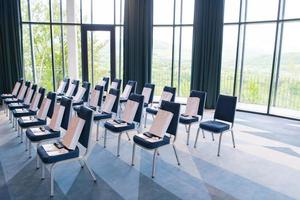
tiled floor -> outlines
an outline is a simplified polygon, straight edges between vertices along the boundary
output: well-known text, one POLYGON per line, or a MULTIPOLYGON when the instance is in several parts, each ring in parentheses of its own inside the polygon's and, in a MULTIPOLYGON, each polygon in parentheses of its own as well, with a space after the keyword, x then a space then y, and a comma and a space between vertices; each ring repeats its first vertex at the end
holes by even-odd
MULTIPOLYGON (((181 166, 177 166, 176 160, 171 146, 162 147, 157 162, 156 178, 151 179, 152 152, 137 148, 134 167, 130 166, 132 147, 132 142, 123 137, 121 144, 121 157, 116 157, 117 136, 110 134, 107 143, 107 148, 103 149, 103 139, 94 144, 92 152, 89 157, 88 162, 97 177, 97 184, 92 181, 85 168, 81 169, 77 161, 58 166, 55 170, 55 195, 53 199, 189 199, 260 199, 264 200, 285 199, 300 199, 300 122, 265 116, 238 112, 236 116, 235 133, 237 148, 233 149, 230 134, 224 135, 221 150, 221 157, 216 157, 218 137, 213 143, 210 135, 206 133, 206 138, 199 137, 197 149, 193 148, 196 130, 196 125, 192 127, 190 145, 186 146, 186 136, 183 125, 179 126, 176 144, 181 166)), ((49 174, 47 170, 45 181, 40 179, 41 171, 35 169, 35 155, 29 160, 24 144, 20 144, 20 141, 2 110, 0 116, 0 199, 49 199, 50 189, 49 174)), ((210 118, 213 111, 207 111, 204 118, 210 118)), ((130 132, 131 138, 135 132, 130 132)))

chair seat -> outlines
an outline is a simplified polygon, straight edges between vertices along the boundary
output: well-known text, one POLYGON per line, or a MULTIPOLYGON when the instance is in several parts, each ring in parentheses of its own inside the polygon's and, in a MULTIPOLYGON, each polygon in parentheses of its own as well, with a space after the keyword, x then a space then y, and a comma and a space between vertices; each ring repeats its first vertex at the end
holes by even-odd
POLYGON ((34 118, 30 121, 23 121, 23 119, 21 118, 19 118, 18 121, 19 126, 22 128, 27 128, 35 126, 42 126, 46 125, 46 120, 42 120, 35 118, 34 118))
POLYGON ((210 120, 212 121, 208 121, 201 123, 200 124, 200 128, 202 129, 216 133, 220 133, 222 132, 230 129, 230 125, 226 123, 218 121, 216 121, 210 120))
POLYGON ((98 112, 94 114, 94 120, 97 121, 105 119, 108 119, 112 117, 112 113, 100 113, 98 112))
POLYGON ((84 103, 83 100, 81 100, 77 102, 73 102, 73 106, 78 106, 83 104, 84 103))
POLYGON ((70 159, 79 157, 79 148, 77 147, 76 146, 75 150, 68 150, 68 152, 66 153, 56 155, 52 156, 48 155, 47 151, 42 147, 44 146, 40 146, 37 148, 37 152, 40 158, 43 162, 44 163, 53 163, 61 161, 70 159))
POLYGON ((25 108, 29 108, 29 105, 24 104, 22 103, 18 103, 18 105, 10 104, 8 104, 8 109, 11 110, 20 109, 25 108))
POLYGON ((30 128, 26 130, 26 134, 27 138, 31 141, 37 142, 38 141, 49 139, 56 138, 60 137, 60 131, 55 131, 51 130, 48 126, 44 126, 44 127, 47 132, 48 133, 46 133, 42 135, 35 135, 31 129, 30 128))
POLYGON ((146 112, 151 114, 156 115, 158 111, 157 109, 153 108, 146 108, 146 112))
POLYGON ((193 116, 189 118, 183 117, 184 116, 180 116, 179 122, 183 124, 190 124, 198 121, 200 119, 196 116, 193 116))
POLYGON ((28 116, 32 116, 36 115, 37 112, 35 111, 33 111, 25 109, 24 112, 18 112, 15 110, 12 111, 14 117, 17 118, 28 116))
POLYGON ((2 94, 1 97, 2 100, 9 98, 14 98, 15 96, 11 94, 2 94))
POLYGON ((120 127, 116 127, 112 124, 108 122, 105 122, 104 127, 110 131, 113 132, 117 133, 125 131, 131 130, 135 128, 135 124, 133 123, 127 123, 127 125, 120 127))
POLYGON ((159 147, 162 146, 166 145, 170 143, 170 137, 166 136, 164 136, 162 140, 158 140, 157 142, 152 142, 147 140, 143 138, 138 135, 135 135, 133 138, 134 142, 139 145, 148 149, 154 149, 159 147))
POLYGON ((4 100, 5 104, 15 103, 22 102, 21 100, 13 98, 14 99, 9 99, 11 98, 7 99, 4 100))

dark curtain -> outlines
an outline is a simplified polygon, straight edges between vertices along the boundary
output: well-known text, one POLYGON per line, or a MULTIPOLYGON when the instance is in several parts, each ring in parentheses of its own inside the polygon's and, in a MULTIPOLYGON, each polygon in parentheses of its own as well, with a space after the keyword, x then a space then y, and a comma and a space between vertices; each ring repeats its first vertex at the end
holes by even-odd
POLYGON ((128 80, 133 80, 137 81, 137 92, 141 92, 143 87, 146 82, 151 82, 151 70, 152 48, 152 32, 153 10, 153 0, 125 0, 125 6, 124 29, 124 64, 123 85, 127 85, 126 84, 128 80))
POLYGON ((217 98, 219 94, 220 90, 220 80, 221 70, 222 50, 223 30, 224 6, 224 0, 195 0, 194 26, 193 37, 192 69, 191 88, 197 90, 207 91, 207 97, 206 108, 215 108, 217 98))
POLYGON ((11 92, 15 82, 23 76, 22 59, 21 36, 21 23, 20 21, 21 17, 19 4, 19 0, 0 0, 0 23, 1 27, 0 32, 0 93, 4 93, 11 92))

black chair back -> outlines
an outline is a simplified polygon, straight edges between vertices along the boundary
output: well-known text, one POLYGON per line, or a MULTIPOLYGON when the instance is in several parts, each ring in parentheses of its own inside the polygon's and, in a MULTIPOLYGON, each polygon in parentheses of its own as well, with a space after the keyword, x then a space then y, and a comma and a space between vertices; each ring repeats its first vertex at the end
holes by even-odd
POLYGON ((108 77, 103 77, 103 81, 105 81, 105 85, 102 87, 104 87, 104 91, 107 91, 108 90, 109 82, 110 78, 108 77))
POLYGON ((174 102, 175 101, 176 89, 177 88, 173 87, 165 86, 163 89, 163 91, 172 93, 173 95, 170 101, 170 102, 174 102))
POLYGON ((116 97, 116 99, 113 106, 112 111, 112 112, 117 113, 118 111, 118 107, 120 94, 120 90, 112 89, 110 89, 109 92, 109 94, 115 95, 116 97))
POLYGON ((27 94, 29 91, 29 90, 31 83, 30 81, 26 81, 25 83, 26 89, 24 96, 24 98, 25 98, 27 94))
POLYGON ((96 90, 100 91, 97 105, 100 107, 101 107, 102 103, 103 95, 104 91, 104 87, 100 85, 96 85, 95 87, 95 91, 96 90))
POLYGON ((20 83, 20 87, 18 89, 16 96, 18 96, 18 95, 21 90, 22 85, 23 83, 23 79, 18 79, 20 80, 16 81, 20 83))
POLYGON ((132 86, 130 93, 130 94, 135 93, 136 93, 137 81, 130 80, 126 83, 131 86, 132 86))
POLYGON ((77 111, 77 116, 85 120, 85 123, 82 131, 79 138, 79 143, 86 148, 88 148, 90 135, 92 126, 93 112, 93 110, 85 106, 81 106, 78 112, 77 111))
POLYGON ((66 84, 66 85, 63 92, 66 93, 69 87, 70 81, 70 79, 68 78, 64 78, 64 80, 63 80, 66 84))
POLYGON ((120 79, 115 79, 111 82, 116 82, 117 84, 117 89, 120 90, 121 86, 121 84, 122 80, 120 79))
POLYGON ((84 81, 82 85, 82 87, 86 89, 85 93, 82 99, 85 103, 86 101, 87 103, 88 99, 90 92, 90 88, 91 84, 89 82, 85 81, 84 81))
POLYGON ((46 90, 45 88, 41 87, 40 87, 38 91, 41 95, 40 98, 38 105, 38 108, 40 108, 42 104, 42 102, 45 96, 46 90))
POLYGON ((151 90, 151 92, 148 104, 151 104, 153 102, 154 94, 155 84, 147 83, 146 82, 144 87, 146 88, 150 88, 151 90))
POLYGON ((75 88, 73 92, 72 96, 75 96, 78 90, 79 86, 79 80, 74 80, 70 83, 75 85, 75 88))
POLYGON ((37 90, 37 84, 33 84, 31 89, 33 90, 32 96, 31 97, 30 102, 32 102, 34 96, 37 90))
POLYGON ((172 135, 176 136, 177 132, 178 123, 180 112, 180 104, 178 103, 170 102, 166 101, 162 101, 160 109, 174 113, 173 114, 173 116, 169 126, 167 130, 167 134, 168 133, 172 135))
POLYGON ((47 115, 49 118, 53 118, 52 117, 54 111, 54 109, 56 102, 56 93, 54 92, 48 92, 47 97, 47 98, 51 100, 51 101, 47 115))
POLYGON ((214 119, 225 121, 227 122, 234 123, 235 114, 237 101, 237 97, 233 96, 221 95, 219 95, 217 102, 216 111, 215 109, 214 119))
POLYGON ((64 97, 62 97, 60 103, 60 105, 65 107, 63 117, 61 123, 61 125, 60 125, 63 129, 67 130, 68 128, 70 117, 71 110, 72 100, 68 98, 64 97))
POLYGON ((204 111, 205 107, 207 93, 202 91, 192 90, 190 93, 190 97, 196 97, 200 98, 200 101, 197 114, 201 116, 203 116, 204 111))
POLYGON ((143 95, 135 94, 131 94, 128 99, 129 100, 131 100, 137 102, 139 104, 134 119, 135 122, 140 123, 141 121, 143 109, 144 96, 143 95))

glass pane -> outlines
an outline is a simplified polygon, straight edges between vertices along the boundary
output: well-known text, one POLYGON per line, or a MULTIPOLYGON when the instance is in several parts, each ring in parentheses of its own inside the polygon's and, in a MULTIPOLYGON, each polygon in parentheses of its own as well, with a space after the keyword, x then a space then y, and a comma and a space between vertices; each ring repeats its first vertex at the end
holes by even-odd
POLYGON ((174 4, 174 0, 154 0, 153 4, 153 24, 173 24, 173 16, 174 4))
POLYGON ((224 17, 224 22, 238 22, 239 20, 240 5, 240 1, 242 0, 225 0, 225 4, 224 17))
POLYGON ((36 79, 36 83, 41 86, 45 87, 48 91, 52 91, 53 89, 52 76, 52 70, 51 49, 50 28, 48 25, 34 25, 32 26, 33 34, 33 43, 34 57, 35 63, 36 79))
POLYGON ((273 53, 274 49, 275 37, 275 30, 276 26, 275 22, 270 24, 263 24, 247 25, 246 30, 245 46, 244 59, 244 64, 242 72, 241 91, 239 95, 239 103, 238 107, 242 109, 261 112, 267 112, 267 107, 269 94, 270 80, 272 68, 273 53))
POLYGON ((82 22, 85 23, 91 23, 91 0, 85 0, 83 4, 82 2, 82 22))
MULTIPOLYGON (((80 23, 80 0, 61 0, 62 2, 62 10, 63 22, 72 23, 80 23)), ((83 4, 85 3, 85 0, 82 0, 83 4)))
POLYGON ((247 21, 254 21, 273 20, 277 20, 278 8, 279 1, 277 0, 250 0, 248 1, 247 2, 247 21))
POLYGON ((116 77, 120 79, 123 79, 123 27, 116 27, 116 77))
POLYGON ((31 17, 31 21, 42 22, 48 22, 50 21, 49 8, 49 1, 34 0, 30 0, 31 17))
POLYGON ((235 69, 236 55, 238 26, 236 25, 226 25, 224 26, 223 35, 223 43, 222 58, 221 79, 221 93, 223 94, 232 95, 233 93, 234 79, 235 69))
POLYGON ((114 0, 93 0, 93 23, 96 24, 113 24, 114 22, 114 0))
POLYGON ((274 84, 275 82, 274 97, 273 102, 271 106, 270 112, 273 114, 282 115, 295 118, 300 118, 300 62, 300 37, 299 39, 300 31, 300 22, 288 22, 284 24, 284 28, 282 44, 280 65, 278 73, 279 74, 275 73, 274 84))
POLYGON ((179 50, 180 36, 180 27, 176 27, 175 29, 174 42, 174 53, 173 76, 173 87, 177 88, 176 89, 176 95, 178 94, 179 90, 178 91, 179 85, 179 58, 180 54, 179 50))
POLYGON ((183 27, 182 30, 182 35, 181 54, 181 61, 180 80, 180 86, 179 95, 182 96, 186 97, 189 96, 190 90, 191 72, 192 52, 192 45, 193 31, 193 27, 183 27))
POLYGON ((55 69, 56 89, 58 87, 61 80, 63 80, 63 64, 62 47, 61 29, 61 26, 52 26, 53 36, 53 46, 55 69))
POLYGON ((162 90, 164 86, 170 86, 171 84, 171 78, 172 56, 172 38, 173 32, 172 28, 166 27, 154 27, 153 32, 153 48, 152 69, 152 82, 156 85, 155 88, 155 95, 161 95, 162 90))
POLYGON ((185 24, 193 24, 194 18, 194 4, 195 0, 183 0, 182 11, 182 23, 185 24))
POLYGON ((51 1, 52 5, 52 21, 55 22, 60 22, 61 18, 60 5, 60 1, 62 0, 53 0, 51 1))
POLYGON ((22 21, 29 21, 28 12, 28 1, 26 0, 21 0, 21 11, 22 21))
POLYGON ((22 27, 22 31, 23 35, 22 34, 23 40, 23 62, 25 74, 25 79, 28 80, 33 80, 32 61, 31 53, 30 40, 29 29, 29 25, 25 25, 25 23, 22 27))
POLYGON ((300 1, 298 0, 285 0, 285 12, 284 14, 286 19, 295 18, 300 18, 300 11, 299 13, 300 5, 300 1))

